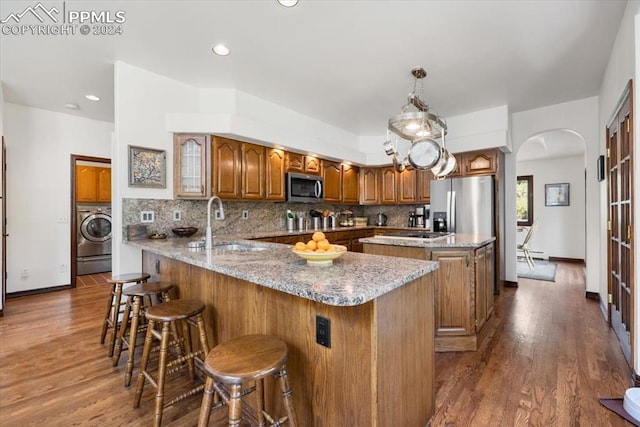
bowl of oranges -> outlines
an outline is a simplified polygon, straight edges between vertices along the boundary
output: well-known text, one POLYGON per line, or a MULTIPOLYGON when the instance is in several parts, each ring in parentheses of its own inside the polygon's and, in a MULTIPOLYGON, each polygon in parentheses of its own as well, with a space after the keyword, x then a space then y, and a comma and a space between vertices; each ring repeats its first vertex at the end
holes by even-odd
POLYGON ((312 235, 312 239, 307 242, 297 242, 292 249, 293 253, 306 260, 308 265, 323 266, 332 265, 333 260, 341 256, 347 249, 345 246, 332 244, 327 240, 325 235, 322 231, 317 231, 312 235))

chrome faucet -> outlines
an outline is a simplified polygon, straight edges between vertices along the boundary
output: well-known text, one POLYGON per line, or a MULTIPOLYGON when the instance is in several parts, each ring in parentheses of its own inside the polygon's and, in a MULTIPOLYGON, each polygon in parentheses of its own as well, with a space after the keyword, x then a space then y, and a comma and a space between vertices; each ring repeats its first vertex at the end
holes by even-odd
POLYGON ((220 213, 219 218, 223 220, 225 218, 224 214, 224 210, 222 205, 222 201, 219 197, 214 195, 208 200, 207 209, 207 219, 206 238, 206 242, 205 244, 206 250, 211 250, 213 246, 212 241, 213 237, 211 227, 211 205, 214 199, 218 201, 218 209, 220 213))

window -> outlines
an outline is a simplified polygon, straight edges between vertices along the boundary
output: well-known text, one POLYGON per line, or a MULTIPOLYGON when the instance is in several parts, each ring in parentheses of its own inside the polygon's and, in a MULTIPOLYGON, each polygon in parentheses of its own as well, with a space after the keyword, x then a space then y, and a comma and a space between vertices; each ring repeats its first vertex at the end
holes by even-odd
POLYGON ((531 226, 533 222, 533 178, 532 174, 527 176, 517 176, 516 195, 516 208, 517 226, 531 226))

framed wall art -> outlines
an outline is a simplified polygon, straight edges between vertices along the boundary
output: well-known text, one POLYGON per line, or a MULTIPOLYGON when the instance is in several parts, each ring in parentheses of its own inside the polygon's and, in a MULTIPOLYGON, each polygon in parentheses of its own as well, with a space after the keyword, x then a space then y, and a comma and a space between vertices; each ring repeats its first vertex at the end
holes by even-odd
POLYGON ((569 206, 570 202, 570 183, 559 183, 557 184, 545 184, 545 206, 569 206))
POLYGON ((142 147, 133 146, 129 146, 129 187, 162 188, 166 188, 166 151, 142 147))

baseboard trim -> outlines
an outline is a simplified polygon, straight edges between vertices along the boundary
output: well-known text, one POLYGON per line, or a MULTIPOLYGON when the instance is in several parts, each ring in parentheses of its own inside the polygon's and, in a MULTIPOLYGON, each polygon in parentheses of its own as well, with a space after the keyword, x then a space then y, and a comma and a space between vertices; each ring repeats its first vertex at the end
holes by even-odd
POLYGON ((25 291, 21 291, 9 293, 5 294, 7 299, 39 294, 58 291, 71 289, 73 287, 70 285, 63 285, 59 286, 51 287, 25 291))
POLYGON ((600 296, 599 293, 595 292, 586 291, 585 296, 585 298, 594 300, 598 301, 600 300, 600 296))
POLYGON ((503 283, 504 287, 518 287, 518 282, 504 280, 503 283))
POLYGON ((558 257, 549 257, 549 261, 552 262, 561 262, 574 263, 578 263, 584 265, 585 265, 585 263, 583 259, 570 258, 558 257))

